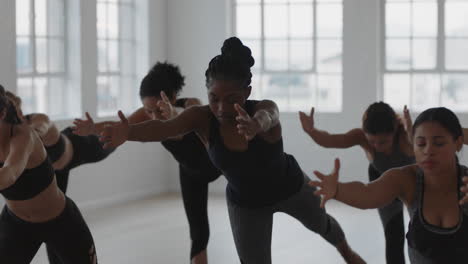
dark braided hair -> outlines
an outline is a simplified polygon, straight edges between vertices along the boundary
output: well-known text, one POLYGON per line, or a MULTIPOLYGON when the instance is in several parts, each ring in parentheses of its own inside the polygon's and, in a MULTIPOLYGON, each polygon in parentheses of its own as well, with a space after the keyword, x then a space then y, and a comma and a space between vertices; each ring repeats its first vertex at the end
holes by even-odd
POLYGON ((221 49, 221 54, 214 57, 210 62, 208 68, 205 73, 206 79, 206 87, 209 88, 214 80, 233 81, 239 86, 243 88, 249 87, 251 83, 252 75, 250 68, 254 65, 255 61, 249 48, 242 43, 241 40, 236 37, 232 37, 225 40, 221 49))
POLYGON ((168 97, 172 99, 176 97, 182 89, 185 84, 184 81, 185 77, 182 75, 178 66, 171 64, 167 62, 159 62, 154 65, 143 79, 140 86, 140 98, 152 96, 160 97, 160 91, 164 91, 168 97))
POLYGON ((381 134, 393 133, 398 128, 397 117, 394 111, 391 106, 386 103, 382 102, 377 102, 370 105, 365 112, 363 118, 363 129, 365 133, 374 134, 372 135, 381 134))
POLYGON ((0 86, 0 112, 3 112, 6 108, 6 115, 4 120, 6 123, 13 124, 20 124, 21 120, 18 116, 14 103, 6 96, 6 92, 5 88, 1 85, 0 86))

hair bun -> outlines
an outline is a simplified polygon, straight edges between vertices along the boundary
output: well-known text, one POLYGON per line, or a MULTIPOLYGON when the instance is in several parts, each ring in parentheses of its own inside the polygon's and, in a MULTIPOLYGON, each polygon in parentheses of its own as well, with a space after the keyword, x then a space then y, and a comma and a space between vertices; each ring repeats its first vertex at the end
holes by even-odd
POLYGON ((254 65, 255 61, 252 55, 250 48, 244 45, 243 44, 239 38, 235 37, 232 37, 225 40, 221 49, 221 55, 225 57, 228 57, 234 60, 239 61, 251 67, 254 65))

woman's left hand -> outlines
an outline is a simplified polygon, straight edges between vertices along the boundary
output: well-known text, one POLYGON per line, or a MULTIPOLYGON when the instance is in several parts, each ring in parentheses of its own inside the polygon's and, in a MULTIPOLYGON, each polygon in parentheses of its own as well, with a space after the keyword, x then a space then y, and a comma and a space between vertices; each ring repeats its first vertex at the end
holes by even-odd
POLYGON ((237 127, 238 131, 238 133, 244 136, 247 141, 249 141, 254 138, 257 133, 261 131, 261 126, 257 119, 250 117, 250 116, 240 105, 236 104, 235 103, 234 107, 238 114, 236 118, 236 120, 238 123, 237 127))

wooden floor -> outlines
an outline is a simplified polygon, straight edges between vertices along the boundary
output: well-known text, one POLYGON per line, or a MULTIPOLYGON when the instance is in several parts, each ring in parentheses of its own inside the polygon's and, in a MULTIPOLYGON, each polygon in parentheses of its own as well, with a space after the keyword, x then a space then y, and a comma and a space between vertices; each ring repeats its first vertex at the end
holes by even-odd
MULTIPOLYGON (((86 210, 82 211, 92 231, 97 249, 99 264, 124 264, 137 263, 141 264, 166 263, 188 263, 189 245, 188 226, 179 194, 168 194, 100 209, 86 210)), ((343 263, 336 250, 320 237, 304 228, 299 222, 284 214, 275 214, 272 247, 272 253, 273 263, 295 263, 299 264, 314 263, 343 263)), ((352 247, 369 263, 384 263, 384 244, 382 227, 376 211, 372 210, 365 211, 354 209, 338 203, 330 202, 327 206, 327 210, 340 222, 352 247)), ((229 224, 224 196, 211 194, 209 202, 209 212, 211 231, 210 242, 208 248, 209 262, 227 264, 239 263, 236 253, 229 224)), ((32 263, 43 264, 48 263, 42 246, 32 263)))

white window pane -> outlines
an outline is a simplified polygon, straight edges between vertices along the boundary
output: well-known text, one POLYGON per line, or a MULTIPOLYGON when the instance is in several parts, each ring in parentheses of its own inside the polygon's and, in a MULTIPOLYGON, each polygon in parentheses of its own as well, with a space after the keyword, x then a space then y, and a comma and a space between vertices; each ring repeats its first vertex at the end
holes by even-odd
POLYGON ((403 109, 404 105, 408 105, 410 108, 410 74, 384 74, 384 101, 391 105, 395 109, 399 109, 397 110, 403 109))
POLYGON ((16 34, 19 35, 29 35, 30 33, 30 11, 31 13, 30 6, 30 0, 16 0, 16 34))
POLYGON ((289 70, 312 70, 313 66, 313 42, 308 40, 298 40, 290 42, 290 61, 289 70))
POLYGON ((49 102, 48 105, 48 109, 47 113, 54 118, 63 118, 65 114, 65 103, 64 98, 66 98, 64 93, 65 91, 65 81, 61 78, 49 78, 48 96, 47 97, 49 102))
POLYGON ((107 10, 108 20, 107 29, 108 37, 112 39, 115 39, 119 37, 119 19, 118 6, 114 4, 108 4, 108 8, 107 10))
POLYGON ((449 69, 468 70, 468 39, 446 39, 446 68, 449 69))
POLYGON ((288 49, 286 41, 266 40, 265 43, 265 67, 264 65, 265 70, 287 70, 288 66, 288 49))
POLYGON ((115 105, 114 99, 110 91, 111 89, 111 84, 109 78, 106 76, 99 76, 98 79, 98 114, 99 116, 115 114, 113 110, 113 106, 115 105))
POLYGON ((116 111, 121 103, 120 101, 119 103, 119 98, 120 98, 124 99, 121 97, 121 88, 122 90, 121 81, 121 77, 119 76, 111 76, 109 77, 110 85, 109 94, 112 99, 109 105, 109 109, 113 111, 116 111))
POLYGON ((342 5, 340 4, 321 4, 317 6, 317 33, 318 37, 342 37, 343 33, 343 26, 342 5))
POLYGON ((431 1, 429 2, 413 3, 413 35, 419 37, 437 37, 437 5, 436 1, 431 1))
POLYGON ((48 54, 47 43, 46 39, 42 38, 36 38, 36 70, 39 72, 47 72, 48 70, 48 54))
POLYGON ((249 47, 252 53, 253 59, 254 57, 255 63, 253 67, 252 66, 252 71, 254 71, 261 68, 261 53, 260 40, 242 40, 243 44, 248 47, 249 47))
POLYGON ((49 39, 48 43, 49 45, 49 72, 64 72, 65 70, 65 59, 64 46, 65 44, 63 40, 59 39, 49 39))
POLYGON ((290 9, 290 37, 301 37, 312 38, 313 34, 313 8, 312 3, 308 5, 291 5, 289 11, 290 9))
POLYGON ((442 100, 442 105, 447 107, 455 111, 468 111, 468 76, 465 74, 448 74, 443 77, 442 100))
POLYGON ((325 72, 338 73, 342 71, 342 40, 317 40, 317 72, 325 72))
POLYGON ((410 39, 387 39, 386 44, 386 65, 387 69, 395 70, 399 70, 410 69, 410 39))
POLYGON ((342 110, 342 79, 340 75, 318 75, 317 108, 319 111, 328 112, 338 112, 342 110))
POLYGON ((139 99, 138 92, 139 88, 135 78, 125 77, 121 79, 122 86, 121 93, 119 96, 120 100, 118 107, 119 108, 125 112, 126 112, 130 113, 134 111, 136 105, 140 104, 139 99))
POLYGON ((264 3, 267 4, 283 3, 287 3, 289 1, 287 0, 264 0, 264 3))
POLYGON ((98 38, 103 38, 107 37, 107 5, 103 3, 98 3, 97 6, 97 32, 98 38))
MULTIPOLYGON (((311 4, 315 1, 313 0, 289 0, 289 3, 294 4, 300 3, 298 4, 304 3, 311 4)), ((341 2, 341 0, 337 0, 334 2, 341 2)), ((318 2, 320 2, 319 0, 318 2)))
POLYGON ((260 5, 241 5, 237 7, 236 31, 237 35, 241 38, 245 37, 254 38, 260 38, 261 34, 261 12, 260 5))
POLYGON ((287 27, 288 23, 288 15, 287 17, 288 11, 286 5, 265 5, 264 8, 264 33, 266 38, 286 38, 288 29, 287 27))
POLYGON ((30 72, 32 71, 31 48, 30 39, 27 37, 18 37, 16 41, 16 51, 17 71, 20 73, 25 73, 30 72))
POLYGON ((385 26, 386 24, 386 36, 391 37, 406 37, 410 36, 410 3, 386 3, 386 11, 385 15, 386 21, 385 26))
POLYGON ((49 9, 48 24, 48 34, 52 36, 64 36, 64 26, 65 22, 64 11, 65 13, 63 0, 48 0, 49 6, 48 11, 49 9))
POLYGON ((251 4, 258 4, 262 1, 260 0, 237 0, 236 2, 240 4, 248 3, 251 4))
POLYGON ((35 104, 34 102, 35 107, 34 111, 37 112, 47 113, 48 98, 47 93, 48 83, 47 79, 42 77, 38 77, 33 80, 34 90, 34 98, 35 104))
POLYGON ((18 87, 17 88, 17 94, 22 100, 22 107, 21 107, 24 114, 34 112, 34 98, 32 80, 31 78, 18 78, 17 83, 18 87))
POLYGON ((316 97, 317 93, 316 88, 316 79, 314 74, 292 74, 291 80, 294 80, 290 83, 289 88, 290 103, 287 111, 292 112, 301 111, 308 111, 312 106, 316 104, 316 97))
MULTIPOLYGON (((109 59, 108 63, 109 71, 118 71, 120 70, 119 57, 119 42, 115 41, 110 41, 107 43, 108 53, 108 59, 109 59)), ((131 54, 127 54, 130 56, 131 56, 131 54)))
POLYGON ((136 66, 135 61, 135 56, 133 56, 133 51, 135 50, 135 46, 133 42, 127 41, 122 41, 121 44, 122 48, 121 53, 121 71, 123 75, 134 75, 135 73, 136 66))
POLYGON ((47 15, 48 17, 47 10, 47 0, 35 0, 35 21, 36 35, 41 36, 46 36, 47 34, 47 15))
POLYGON ((264 99, 269 99, 275 101, 281 112, 288 108, 289 102, 289 94, 288 87, 291 81, 290 76, 286 73, 279 74, 265 74, 262 81, 263 83, 262 95, 264 99))
POLYGON ((107 45, 107 41, 101 40, 99 40, 98 43, 98 68, 99 72, 107 72, 108 70, 107 63, 108 65, 107 50, 108 50, 107 45))
POLYGON ((412 90, 411 107, 413 111, 423 111, 428 108, 435 107, 439 106, 440 91, 441 85, 440 74, 414 74, 412 77, 412 90))
POLYGON ((121 27, 120 38, 128 40, 134 39, 135 28, 134 17, 134 8, 131 7, 133 6, 127 5, 121 5, 120 10, 121 16, 120 16, 125 23, 121 23, 121 27))
POLYGON ((437 51, 436 46, 437 44, 436 39, 414 39, 412 43, 413 45, 413 69, 433 69, 436 67, 436 63, 437 51))
POLYGON ((468 19, 467 21, 468 13, 468 2, 464 1, 454 1, 452 2, 447 2, 445 8, 445 31, 447 36, 468 36, 468 19))

